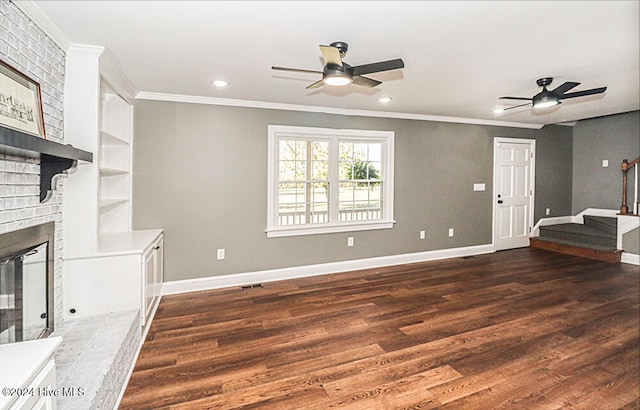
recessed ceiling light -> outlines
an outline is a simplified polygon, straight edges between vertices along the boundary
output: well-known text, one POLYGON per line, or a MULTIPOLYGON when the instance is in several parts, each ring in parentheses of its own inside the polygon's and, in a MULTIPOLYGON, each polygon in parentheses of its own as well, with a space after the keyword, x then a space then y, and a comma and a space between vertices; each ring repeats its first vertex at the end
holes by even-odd
POLYGON ((217 80, 213 81, 213 83, 214 85, 221 88, 224 87, 228 86, 230 84, 226 81, 222 80, 217 80))
POLYGON ((377 100, 381 103, 388 103, 393 99, 389 97, 382 97, 377 100))

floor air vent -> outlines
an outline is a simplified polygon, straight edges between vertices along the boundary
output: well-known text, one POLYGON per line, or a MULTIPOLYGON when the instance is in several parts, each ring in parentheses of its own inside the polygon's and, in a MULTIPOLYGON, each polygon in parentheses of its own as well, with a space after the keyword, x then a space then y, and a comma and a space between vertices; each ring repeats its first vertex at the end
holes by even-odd
POLYGON ((248 289, 259 288, 263 288, 263 284, 251 284, 249 285, 245 285, 241 286, 241 289, 245 290, 248 289))

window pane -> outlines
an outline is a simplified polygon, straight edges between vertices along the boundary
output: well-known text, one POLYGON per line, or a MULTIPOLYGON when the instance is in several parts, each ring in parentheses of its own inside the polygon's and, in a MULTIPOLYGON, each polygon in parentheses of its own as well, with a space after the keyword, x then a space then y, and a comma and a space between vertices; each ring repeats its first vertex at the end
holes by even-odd
POLYGON ((353 161, 353 143, 347 142, 340 142, 339 145, 339 157, 340 161, 349 161, 349 162, 353 161))
POLYGON ((279 160, 295 160, 296 142, 291 140, 285 140, 281 139, 283 140, 279 140, 279 160))
POLYGON ((300 160, 306 160, 307 158, 307 149, 308 141, 304 140, 299 140, 301 141, 296 141, 296 152, 295 159, 300 160))
POLYGON ((353 146, 353 161, 356 162, 366 162, 368 159, 368 148, 369 144, 367 143, 354 143, 353 146))
POLYGON ((279 183, 278 224, 281 226, 320 223, 329 223, 328 183, 301 183, 279 183))
POLYGON ((372 162, 376 162, 380 163, 382 160, 382 144, 380 143, 369 143, 368 152, 368 161, 372 162))
POLYGON ((339 220, 342 222, 368 220, 382 219, 382 202, 381 197, 382 187, 382 183, 358 182, 342 182, 340 185, 339 210, 339 220))
POLYGON ((328 162, 324 161, 313 161, 312 164, 312 170, 311 168, 312 173, 311 178, 314 180, 328 180, 328 162))
POLYGON ((329 183, 315 183, 311 185, 313 186, 312 196, 312 201, 315 203, 327 203, 328 201, 329 183))
POLYGON ((383 163, 375 161, 377 162, 369 162, 368 165, 368 179, 380 179, 381 177, 382 171, 382 164, 383 163))
POLYGON ((295 164, 295 177, 296 181, 303 181, 307 180, 307 165, 308 161, 296 161, 295 164))
POLYGON ((318 161, 323 161, 328 162, 329 158, 329 143, 325 141, 313 141, 313 160, 318 161))
POLYGON ((287 161, 279 161, 279 181, 291 181, 295 180, 295 161, 291 161, 285 160, 287 161))
POLYGON ((373 180, 382 178, 382 163, 381 159, 382 147, 382 143, 366 142, 343 142, 339 143, 340 151, 339 179, 343 180, 373 180))

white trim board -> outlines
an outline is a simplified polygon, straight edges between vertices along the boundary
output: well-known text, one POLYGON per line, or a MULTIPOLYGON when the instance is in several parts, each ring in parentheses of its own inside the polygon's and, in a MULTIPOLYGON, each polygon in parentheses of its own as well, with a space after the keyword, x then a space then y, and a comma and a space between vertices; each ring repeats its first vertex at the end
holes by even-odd
POLYGON ((276 269, 192 279, 164 282, 162 286, 162 295, 166 295, 230 287, 269 282, 335 273, 420 262, 491 253, 495 252, 493 244, 472 246, 421 252, 328 263, 276 269))
POLYGON ((245 100, 175 94, 140 91, 135 97, 136 99, 145 100, 188 103, 253 108, 333 114, 349 116, 358 116, 403 119, 481 125, 534 129, 541 129, 544 125, 525 123, 455 117, 421 114, 394 112, 367 110, 351 109, 282 103, 245 100))
POLYGON ((625 252, 623 252, 621 256, 621 262, 624 263, 640 266, 640 255, 636 254, 632 254, 625 252))

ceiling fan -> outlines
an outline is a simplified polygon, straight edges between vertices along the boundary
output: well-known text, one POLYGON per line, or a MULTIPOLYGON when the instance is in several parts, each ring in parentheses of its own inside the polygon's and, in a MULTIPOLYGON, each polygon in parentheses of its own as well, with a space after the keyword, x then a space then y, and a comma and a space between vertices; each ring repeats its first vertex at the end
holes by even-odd
POLYGON ((498 110, 496 111, 504 111, 525 106, 530 105, 534 108, 546 108, 555 106, 562 103, 561 100, 597 94, 604 93, 608 87, 603 87, 569 93, 566 92, 581 84, 577 82, 566 82, 551 91, 546 88, 550 85, 553 79, 552 77, 546 77, 537 80, 537 84, 543 88, 542 91, 531 98, 523 97, 508 97, 510 96, 499 97, 499 99, 520 100, 527 100, 531 102, 510 107, 498 110))
POLYGON ((404 63, 402 59, 397 59, 355 66, 351 66, 341 60, 346 55, 348 48, 348 44, 344 42, 333 42, 329 46, 319 45, 324 61, 324 67, 323 71, 289 68, 272 66, 272 70, 322 74, 322 79, 313 83, 305 88, 310 89, 318 88, 325 84, 333 86, 343 86, 351 83, 362 86, 372 88, 382 83, 363 75, 404 68, 404 63))

